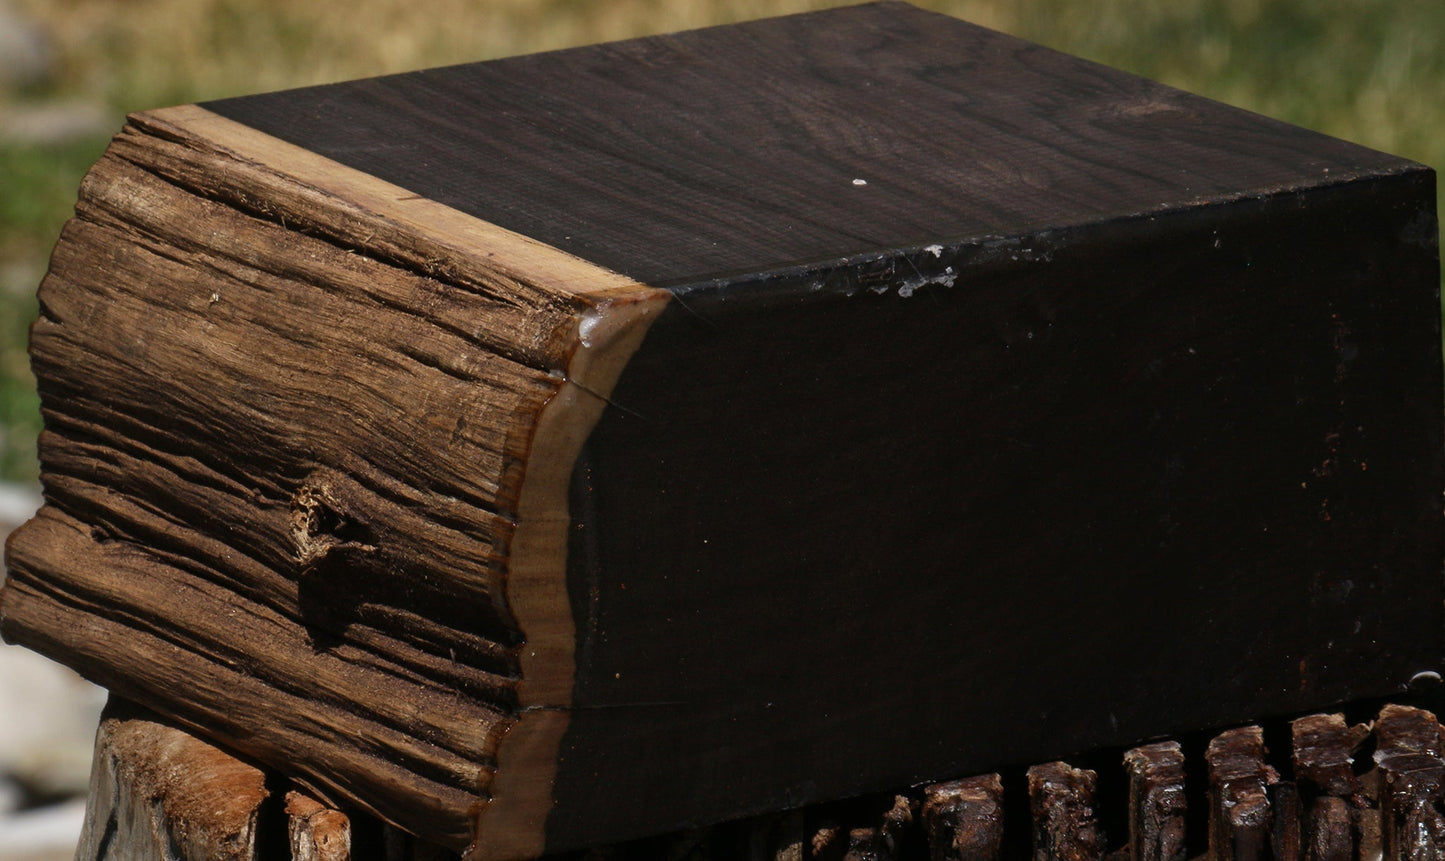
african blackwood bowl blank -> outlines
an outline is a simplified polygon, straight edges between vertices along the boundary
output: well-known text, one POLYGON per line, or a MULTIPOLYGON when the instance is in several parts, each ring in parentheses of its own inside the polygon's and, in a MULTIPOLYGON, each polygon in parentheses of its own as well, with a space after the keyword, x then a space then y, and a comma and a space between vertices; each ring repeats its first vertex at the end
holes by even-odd
POLYGON ((47 506, 11 541, 3 633, 335 800, 482 859, 520 858, 1389 693, 1440 665, 1442 414, 1434 176, 1431 170, 895 3, 136 114, 89 175, 44 282, 32 350, 47 424, 41 445, 47 506))

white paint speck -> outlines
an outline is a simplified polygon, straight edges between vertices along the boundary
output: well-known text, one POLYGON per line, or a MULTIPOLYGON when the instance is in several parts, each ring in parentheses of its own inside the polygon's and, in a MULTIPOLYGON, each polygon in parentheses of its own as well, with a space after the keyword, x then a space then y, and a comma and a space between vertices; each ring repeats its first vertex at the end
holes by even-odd
POLYGON ((593 313, 587 313, 582 316, 578 326, 578 335, 581 342, 584 347, 591 347, 592 345, 590 338, 599 324, 601 319, 600 315, 593 313))
POLYGON ((866 180, 859 178, 854 178, 851 183, 855 186, 865 186, 868 184, 866 180))
POLYGON ((943 246, 936 244, 925 246, 924 251, 931 254, 936 258, 940 258, 943 251, 943 246))
POLYGON ((952 267, 948 267, 943 275, 934 276, 929 278, 917 278, 905 279, 898 287, 898 295, 902 298, 910 298, 918 289, 931 284, 949 288, 953 287, 956 281, 956 276, 953 272, 952 267))

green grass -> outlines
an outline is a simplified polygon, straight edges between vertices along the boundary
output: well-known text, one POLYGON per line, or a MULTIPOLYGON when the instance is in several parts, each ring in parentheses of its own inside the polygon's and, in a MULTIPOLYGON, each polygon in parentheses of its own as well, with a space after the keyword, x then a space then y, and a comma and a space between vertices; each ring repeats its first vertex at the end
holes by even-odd
POLYGON ((1039 41, 1249 109, 1436 166, 1445 163, 1445 5, 1435 0, 1405 0, 1387 5, 1369 2, 1333 0, 1305 3, 1246 0, 1160 4, 1131 0, 1109 4, 1111 24, 1088 29, 1082 4, 1060 10, 1054 2, 1027 2, 1022 29, 1039 41))
POLYGON ((48 251, 73 206, 80 177, 104 149, 104 140, 91 140, 51 147, 0 145, 0 176, 4 177, 4 193, 0 193, 0 479, 14 481, 32 480, 38 473, 34 444, 40 428, 39 405, 25 350, 28 325, 38 311, 34 291, 48 251))
MULTIPOLYGON (((619 0, 432 0, 422 14, 412 0, 357 0, 340 7, 280 0, 24 0, 18 4, 51 33, 60 54, 54 77, 22 92, 0 92, 0 109, 52 99, 85 99, 110 108, 117 127, 126 111, 695 27, 837 4, 807 0, 619 0)), ((1306 3, 1281 0, 1110 0, 1087 4, 1055 0, 956 0, 922 4, 1236 105, 1435 166, 1445 166, 1445 4, 1435 0, 1314 0, 1306 3)), ((39 415, 24 355, 25 327, 35 312, 32 288, 73 201, 81 176, 105 145, 105 134, 63 146, 44 148, 0 144, 0 373, 0 479, 25 480, 37 474, 32 451, 39 415)))
POLYGON ((46 253, 58 233, 59 227, 72 211, 80 178, 104 150, 106 139, 101 138, 50 146, 0 144, 0 161, 5 179, 5 192, 0 195, 0 259, 9 260, 46 253))

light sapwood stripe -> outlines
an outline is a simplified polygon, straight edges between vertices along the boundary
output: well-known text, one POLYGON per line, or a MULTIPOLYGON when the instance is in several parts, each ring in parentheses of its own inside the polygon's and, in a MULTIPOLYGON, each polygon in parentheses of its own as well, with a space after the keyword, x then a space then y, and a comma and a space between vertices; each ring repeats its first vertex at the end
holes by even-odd
POLYGON ((424 237, 462 257, 548 289, 576 295, 633 294, 643 289, 635 280, 576 257, 554 247, 467 214, 194 105, 187 105, 146 112, 132 119, 161 130, 201 138, 243 159, 271 167, 336 199, 361 208, 403 229, 424 237))
POLYGON ((571 472, 582 446, 606 406, 604 396, 612 391, 627 361, 640 345, 648 327, 667 300, 667 294, 656 291, 634 300, 613 302, 581 321, 582 333, 567 372, 570 382, 543 409, 536 428, 518 508, 518 524, 512 539, 508 579, 508 601, 527 639, 520 652, 519 718, 503 739, 491 788, 492 804, 481 810, 476 855, 488 859, 523 859, 542 855, 560 744, 568 723, 566 708, 572 703, 575 629, 569 606, 565 573, 569 525, 568 494, 571 472))

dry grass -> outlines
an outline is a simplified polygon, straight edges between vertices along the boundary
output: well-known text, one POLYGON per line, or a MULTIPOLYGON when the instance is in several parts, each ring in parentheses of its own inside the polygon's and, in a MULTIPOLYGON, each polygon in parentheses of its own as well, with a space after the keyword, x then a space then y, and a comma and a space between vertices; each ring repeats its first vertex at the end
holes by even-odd
MULTIPOLYGON (((50 99, 83 99, 104 104, 117 126, 127 111, 697 27, 840 4, 813 0, 617 0, 352 0, 330 3, 283 0, 10 0, 50 34, 60 53, 52 80, 23 92, 0 92, 0 108, 50 99)), ((1310 0, 1108 0, 1087 4, 1055 0, 932 0, 924 5, 1229 102, 1437 166, 1445 165, 1445 7, 1439 0, 1310 0)), ((0 479, 33 476, 32 440, 39 421, 23 354, 23 321, 33 314, 32 280, 67 211, 81 172, 104 145, 104 134, 62 147, 0 146, 0 331, 0 479)))

